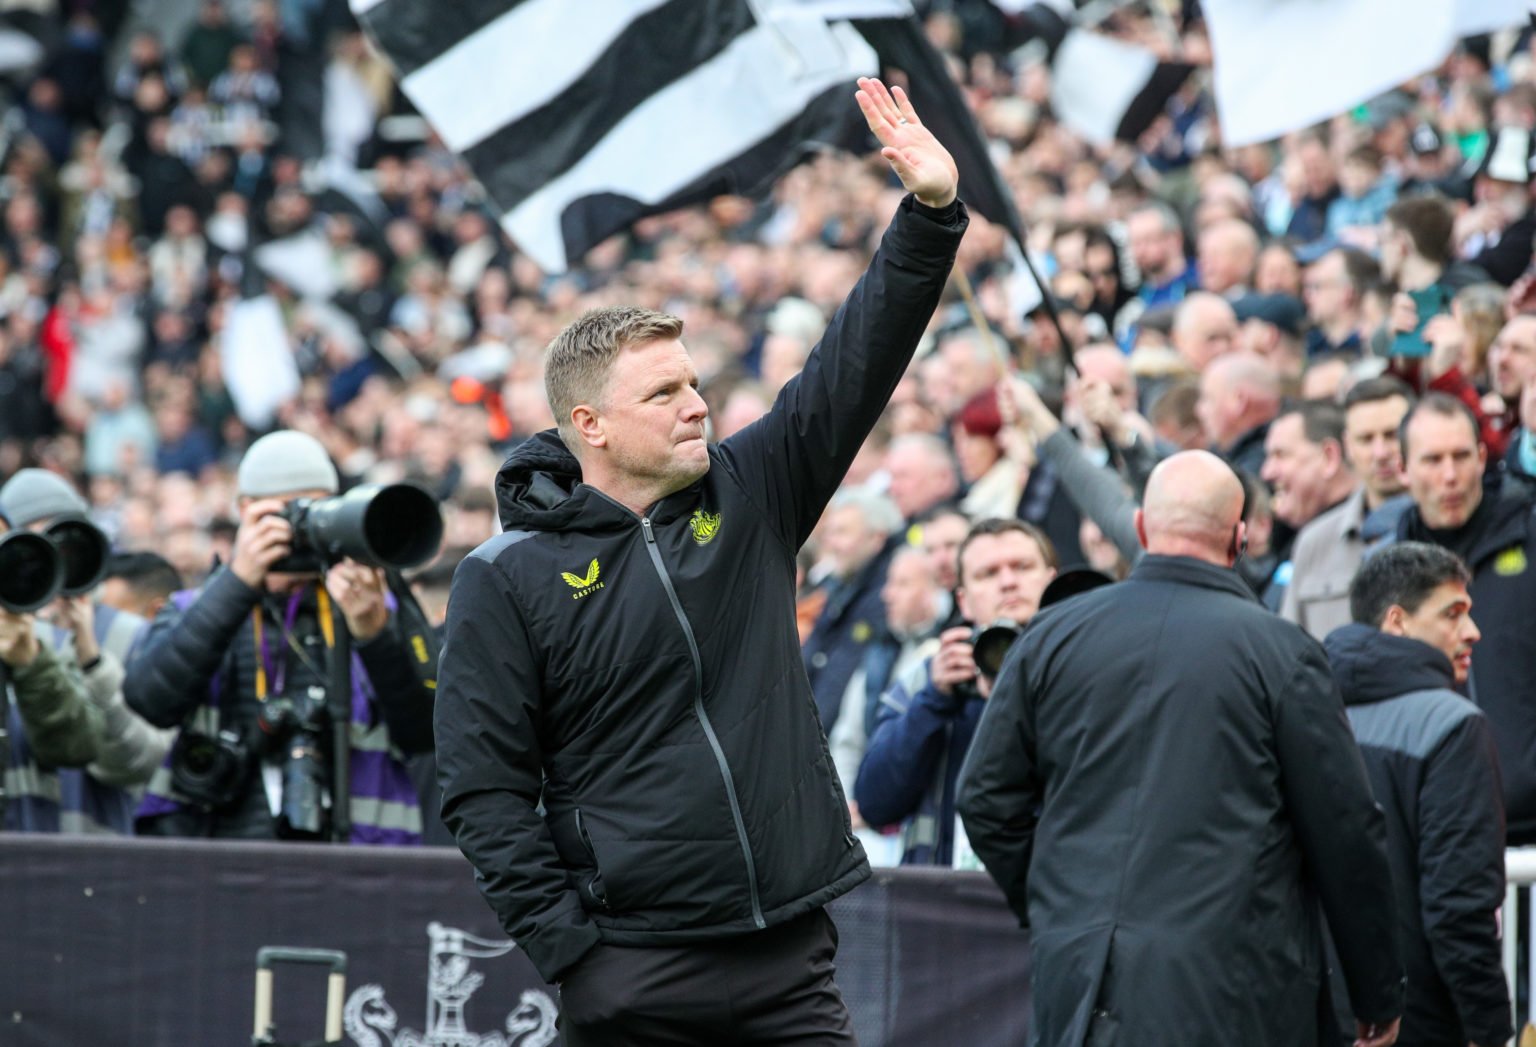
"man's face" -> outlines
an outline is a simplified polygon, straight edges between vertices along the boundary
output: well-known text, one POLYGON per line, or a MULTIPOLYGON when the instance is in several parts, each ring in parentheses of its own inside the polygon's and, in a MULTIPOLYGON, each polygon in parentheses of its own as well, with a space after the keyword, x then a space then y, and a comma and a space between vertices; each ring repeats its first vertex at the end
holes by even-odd
POLYGON ((883 545, 886 536, 867 526, 862 510, 855 506, 842 506, 831 511, 824 529, 822 547, 838 578, 848 578, 864 567, 883 545))
POLYGON ((952 469, 934 454, 919 446, 907 445, 893 448, 887 457, 886 468, 889 475, 889 495, 905 518, 910 519, 955 494, 952 469))
POLYGON ((1069 383, 1067 390, 1068 400, 1076 405, 1078 389, 1082 383, 1101 382, 1108 386, 1112 395, 1123 410, 1134 411, 1137 406, 1137 389, 1136 380, 1129 367, 1126 356, 1117 348, 1103 349, 1094 347, 1081 350, 1076 354, 1074 362, 1078 372, 1078 381, 1069 383))
POLYGON ((1207 443, 1213 447, 1223 447, 1241 434, 1240 421, 1242 401, 1219 368, 1205 371, 1200 380, 1200 393, 1195 410, 1207 443))
POLYGON ((951 591, 958 585, 958 578, 956 557, 959 547, 971 526, 965 518, 957 515, 944 515, 922 525, 922 548, 928 557, 937 582, 944 590, 951 591))
POLYGON ((710 464, 703 431, 708 408, 697 390, 697 374, 684 346, 678 340, 658 340, 622 350, 612 366, 600 410, 609 451, 615 465, 630 477, 651 482, 665 494, 681 490, 707 474, 710 464))
POLYGON ((97 602, 105 606, 121 611, 142 615, 141 601, 137 599, 130 586, 121 578, 109 578, 102 583, 96 593, 97 602))
POLYGON ((1042 593, 1057 572, 1048 565, 1035 539, 1021 532, 1011 531, 999 534, 978 536, 968 545, 960 569, 961 588, 956 592, 960 609, 968 621, 978 624, 986 624, 1003 617, 1021 623, 1027 622, 1038 609, 1042 593))
POLYGON ((1495 391, 1509 404, 1518 400, 1525 385, 1536 376, 1536 316, 1517 316, 1504 325, 1490 346, 1488 356, 1489 380, 1495 391))
POLYGON ((1218 226, 1202 234, 1198 242, 1198 265, 1202 287, 1214 293, 1221 294, 1243 283, 1248 277, 1247 266, 1249 258, 1243 245, 1232 236, 1231 231, 1218 226))
POLYGON ((962 405, 977 394, 996 384, 1000 377, 1000 363, 995 357, 990 359, 978 353, 977 346, 967 339, 956 339, 945 343, 940 350, 940 358, 951 375, 956 389, 956 395, 962 405))
POLYGON ((1351 301, 1351 290, 1342 257, 1335 253, 1330 253, 1318 261, 1307 270, 1303 284, 1303 295, 1310 320, 1318 325, 1332 323, 1346 315, 1351 301))
POLYGON ((899 555, 892 562, 881 594, 888 624, 899 634, 909 634, 931 622, 935 613, 935 597, 937 593, 932 567, 925 554, 920 553, 899 555))
POLYGON ((1137 266, 1143 274, 1159 274, 1170 265, 1179 249, 1178 234, 1164 229, 1161 217, 1154 212, 1140 212, 1132 215, 1128 221, 1127 228, 1130 251, 1137 266))
POLYGON ((1391 608, 1382 630, 1408 637, 1430 645, 1445 654, 1453 666, 1457 684, 1465 683, 1470 672, 1472 647, 1480 638, 1480 632, 1470 614, 1472 602, 1464 584, 1458 581, 1449 581, 1437 586, 1413 613, 1398 607, 1391 608))
POLYGON ((1266 456, 1260 475, 1274 490, 1272 506, 1274 516, 1294 528, 1301 527, 1327 508, 1329 472, 1327 456, 1323 446, 1306 439, 1302 418, 1294 413, 1277 419, 1270 428, 1265 443, 1266 456))
POLYGON ((1408 402, 1401 396, 1392 396, 1385 399, 1358 403, 1348 409, 1345 418, 1345 450, 1349 463, 1355 474, 1365 485, 1372 501, 1379 502, 1403 492, 1402 458, 1398 432, 1399 425, 1408 408, 1408 402))
POLYGON ((1176 329, 1175 336, 1178 350, 1195 370, 1203 372, 1214 359, 1232 350, 1236 343, 1239 328, 1231 309, 1222 309, 1212 304, 1208 307, 1201 305, 1182 331, 1176 329))
POLYGON ((1403 449, 1405 482, 1426 525, 1433 529, 1455 529, 1465 524, 1480 503, 1482 495, 1481 480, 1487 454, 1470 422, 1460 415, 1450 416, 1423 410, 1410 422, 1403 449))

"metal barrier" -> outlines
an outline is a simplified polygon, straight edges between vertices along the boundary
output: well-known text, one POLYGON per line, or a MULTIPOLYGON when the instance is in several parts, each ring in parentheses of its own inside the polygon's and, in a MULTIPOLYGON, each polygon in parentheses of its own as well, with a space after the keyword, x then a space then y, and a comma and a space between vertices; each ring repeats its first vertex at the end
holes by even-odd
POLYGON ((1532 904, 1530 889, 1536 882, 1536 847, 1509 848, 1505 853, 1507 888, 1501 923, 1504 971, 1515 1011, 1515 1021, 1520 1045, 1536 1043, 1536 1028, 1531 1019, 1531 1003, 1536 1000, 1536 905, 1532 904), (1519 967, 1521 898, 1524 894, 1527 995, 1525 1012, 1522 1016, 1517 982, 1519 967))

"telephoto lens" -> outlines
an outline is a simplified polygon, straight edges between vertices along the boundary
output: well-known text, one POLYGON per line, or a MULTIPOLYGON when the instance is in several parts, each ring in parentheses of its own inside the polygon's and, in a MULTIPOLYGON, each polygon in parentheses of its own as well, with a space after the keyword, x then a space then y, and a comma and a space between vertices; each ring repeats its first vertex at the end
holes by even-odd
POLYGON ((426 490, 412 483, 360 485, 338 496, 312 500, 298 499, 288 503, 283 514, 293 528, 292 553, 271 568, 278 573, 315 572, 346 557, 366 565, 401 570, 416 566, 435 556, 442 542, 443 526, 438 504, 426 490))
POLYGON ((88 521, 77 519, 61 519, 46 528, 46 535, 58 550, 64 566, 63 594, 69 596, 81 595, 94 589, 105 574, 110 544, 104 533, 88 521))
POLYGON ((17 614, 30 613, 48 605, 62 589, 65 579, 65 564, 54 544, 44 536, 25 531, 13 531, 0 537, 0 607, 17 614))

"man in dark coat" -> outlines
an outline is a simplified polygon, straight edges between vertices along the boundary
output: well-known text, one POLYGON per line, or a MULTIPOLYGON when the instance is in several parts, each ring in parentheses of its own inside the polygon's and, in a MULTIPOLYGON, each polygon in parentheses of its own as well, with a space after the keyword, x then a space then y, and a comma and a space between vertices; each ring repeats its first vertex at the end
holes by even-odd
POLYGON ((1318 901, 1337 941, 1361 1045, 1392 1044, 1404 999, 1383 824, 1320 644, 1261 607, 1231 568, 1244 544, 1241 483, 1225 464, 1207 452, 1184 452, 1165 460, 1153 473, 1135 523, 1146 553, 1126 582, 1065 601, 1037 615, 1004 664, 961 776, 959 811, 971 844, 1032 936, 1036 1045, 1313 1045, 1332 1037, 1318 901))
POLYGON ((1350 588, 1353 622, 1330 633, 1325 645, 1378 802, 1383 808, 1408 988, 1399 1045, 1504 1044, 1512 1035, 1510 999, 1502 968, 1499 915, 1505 898, 1503 808, 1494 741, 1485 715, 1452 687, 1466 682, 1478 633, 1467 588, 1471 575, 1454 553, 1427 543, 1403 542, 1381 551, 1363 563, 1350 588))
POLYGON ((436 713, 443 814, 502 924, 545 978, 560 983, 565 1044, 849 1044, 854 1033, 831 973, 837 937, 823 906, 871 875, 812 704, 793 616, 795 557, 901 378, 943 290, 966 224, 953 162, 900 93, 862 79, 859 102, 892 167, 909 191, 863 278, 768 415, 712 448, 703 441, 705 409, 677 318, 624 306, 589 312, 557 336, 548 353, 545 381, 560 430, 536 435, 515 450, 497 478, 504 532, 463 560, 453 582, 436 713))
POLYGON ((1473 652, 1466 693, 1487 715, 1498 749, 1510 846, 1536 844, 1536 708, 1530 700, 1532 679, 1536 679, 1536 629, 1532 629, 1531 608, 1536 605, 1536 505, 1529 490, 1518 484, 1484 488, 1486 449, 1480 440, 1478 420, 1460 400, 1435 392, 1422 399, 1405 417, 1400 430, 1405 476, 1413 502, 1399 521, 1397 538, 1440 545, 1459 556, 1473 573, 1469 587, 1482 637, 1473 652))
POLYGON ((902 515, 893 502, 881 495, 856 488, 840 492, 830 504, 822 527, 822 552, 833 565, 827 601, 801 651, 824 731, 830 735, 840 714, 851 683, 859 673, 870 644, 886 634, 886 624, 881 593, 893 554, 905 541, 902 515))

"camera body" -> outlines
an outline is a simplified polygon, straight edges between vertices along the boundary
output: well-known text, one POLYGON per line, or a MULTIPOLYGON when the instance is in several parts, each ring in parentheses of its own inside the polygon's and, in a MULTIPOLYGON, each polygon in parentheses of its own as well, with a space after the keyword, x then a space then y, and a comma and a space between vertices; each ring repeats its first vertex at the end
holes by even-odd
POLYGON ((178 735, 170 756, 172 784, 176 792, 204 811, 214 811, 229 808, 238 800, 255 758, 255 753, 240 731, 226 728, 213 735, 184 728, 178 735))
POLYGON ((324 688, 312 686, 297 694, 272 696, 263 702, 257 723, 268 742, 269 750, 280 757, 282 787, 278 823, 278 836, 290 839, 325 839, 328 831, 328 795, 329 763, 326 756, 325 733, 330 725, 324 688))

